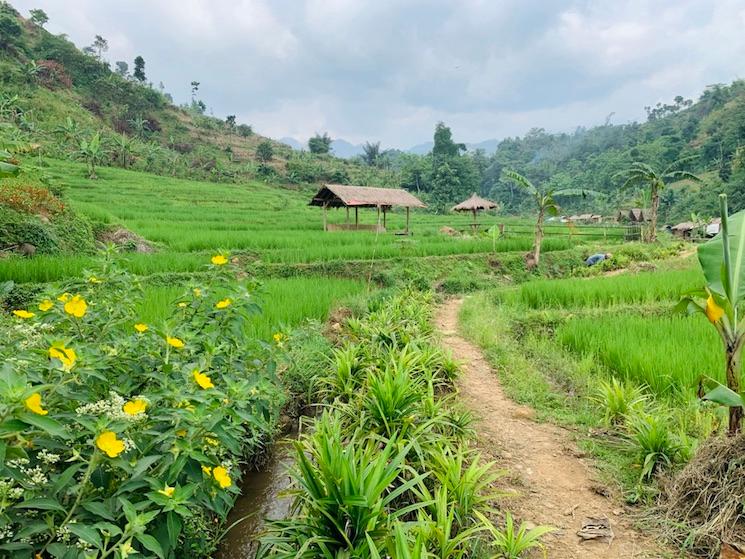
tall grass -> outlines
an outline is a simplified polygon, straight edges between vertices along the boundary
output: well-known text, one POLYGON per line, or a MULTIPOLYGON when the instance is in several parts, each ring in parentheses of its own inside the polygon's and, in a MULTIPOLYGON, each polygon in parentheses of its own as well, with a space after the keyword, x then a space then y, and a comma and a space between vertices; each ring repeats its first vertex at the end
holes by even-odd
POLYGON ((589 279, 540 280, 523 284, 517 293, 504 295, 506 299, 518 299, 520 303, 534 309, 546 308, 607 307, 620 304, 646 304, 661 301, 677 300, 682 293, 701 286, 703 282, 703 277, 699 269, 657 272, 645 272, 632 275, 627 274, 589 279))
MULTIPOLYGON (((246 329, 246 336, 269 340, 275 332, 297 325, 307 318, 324 320, 333 304, 345 298, 361 293, 365 290, 365 283, 357 281, 342 279, 314 277, 301 277, 297 278, 267 280, 258 291, 257 300, 262 311, 250 320, 246 329)), ((177 299, 184 291, 184 286, 146 286, 142 301, 137 306, 143 322, 157 324, 165 319, 173 309, 177 299)))
POLYGON ((657 395, 675 397, 690 397, 695 394, 699 380, 704 374, 723 381, 724 361, 717 332, 700 316, 689 317, 681 316, 647 317, 623 314, 611 314, 602 316, 572 318, 557 329, 556 338, 564 346, 582 355, 588 355, 607 366, 618 376, 647 386, 657 395))

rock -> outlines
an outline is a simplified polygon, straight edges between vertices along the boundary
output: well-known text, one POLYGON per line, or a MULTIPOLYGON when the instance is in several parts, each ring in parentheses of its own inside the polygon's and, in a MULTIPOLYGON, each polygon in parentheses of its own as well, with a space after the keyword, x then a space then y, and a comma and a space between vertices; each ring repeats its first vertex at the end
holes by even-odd
POLYGON ((582 528, 576 534, 584 541, 590 540, 605 539, 611 540, 614 536, 610 521, 607 516, 603 517, 589 517, 585 518, 582 524, 582 528))
POLYGON ((28 243, 22 243, 18 245, 18 251, 21 255, 26 256, 33 256, 36 251, 35 245, 28 243))

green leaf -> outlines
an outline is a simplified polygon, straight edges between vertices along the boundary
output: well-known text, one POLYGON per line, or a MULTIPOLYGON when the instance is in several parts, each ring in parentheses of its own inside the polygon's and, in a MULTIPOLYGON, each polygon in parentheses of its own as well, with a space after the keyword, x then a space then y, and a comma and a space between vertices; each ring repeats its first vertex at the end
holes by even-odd
MULTIPOLYGON (((732 303, 736 303, 745 297, 745 211, 741 211, 728 218, 729 240, 731 263, 732 294, 735 299, 732 303)), ((706 279, 707 284, 711 290, 722 296, 728 296, 724 285, 725 271, 725 259, 723 249, 723 230, 711 240, 699 246, 698 251, 698 258, 706 279)))
POLYGON ((39 497, 37 498, 33 498, 14 505, 14 508, 48 510, 55 510, 63 513, 67 511, 60 503, 55 500, 50 498, 39 497))
POLYGON ((99 549, 103 549, 103 544, 99 534, 94 528, 82 524, 74 523, 70 523, 66 525, 70 532, 74 534, 87 543, 94 546, 99 549))
POLYGON ((19 414, 18 418, 25 423, 45 431, 52 436, 64 439, 68 439, 69 435, 60 423, 51 418, 28 412, 19 414))
POLYGON ((711 401, 729 407, 745 407, 745 403, 743 397, 724 385, 718 384, 716 387, 704 395, 703 399, 711 401))
POLYGON ((159 542, 152 536, 145 534, 137 534, 135 537, 145 548, 154 553, 161 559, 164 559, 164 554, 161 546, 159 542))
POLYGON ((82 504, 83 508, 92 513, 98 516, 107 520, 114 521, 115 518, 112 512, 103 502, 97 501, 93 501, 82 504))

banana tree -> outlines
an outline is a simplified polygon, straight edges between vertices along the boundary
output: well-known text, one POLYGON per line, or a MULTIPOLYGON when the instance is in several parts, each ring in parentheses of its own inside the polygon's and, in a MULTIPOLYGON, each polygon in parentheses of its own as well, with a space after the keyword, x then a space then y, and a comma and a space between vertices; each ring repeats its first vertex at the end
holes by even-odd
POLYGON ((80 158, 85 161, 87 165, 90 179, 97 179, 96 170, 96 165, 100 163, 105 157, 105 151, 100 134, 97 132, 92 135, 90 139, 81 139, 76 155, 80 158))
POLYGON ((677 160, 660 172, 646 163, 638 162, 633 163, 630 168, 619 174, 627 177, 621 188, 623 189, 632 186, 648 187, 651 203, 651 215, 648 242, 656 242, 656 235, 660 197, 660 193, 669 182, 687 179, 699 183, 703 181, 694 174, 678 169, 684 164, 694 160, 695 155, 677 160))
POLYGON ((546 214, 553 215, 558 215, 559 206, 555 199, 556 196, 579 196, 598 195, 599 193, 594 191, 574 188, 541 190, 525 177, 514 171, 506 170, 503 173, 504 177, 510 180, 528 192, 534 200, 538 210, 538 213, 535 226, 535 233, 534 242, 532 250, 532 260, 534 265, 538 265, 540 258, 542 241, 544 236, 543 226, 546 214))
POLYGON ((745 210, 728 217, 727 198, 725 194, 720 194, 721 232, 714 238, 698 247, 698 258, 706 280, 706 288, 689 293, 678 305, 678 310, 685 310, 689 313, 703 313, 720 335, 725 353, 725 371, 726 385, 718 383, 703 398, 729 407, 729 434, 734 435, 740 431, 745 405, 745 399, 741 392, 742 352, 745 341, 745 320, 741 321, 738 308, 745 299, 745 210))

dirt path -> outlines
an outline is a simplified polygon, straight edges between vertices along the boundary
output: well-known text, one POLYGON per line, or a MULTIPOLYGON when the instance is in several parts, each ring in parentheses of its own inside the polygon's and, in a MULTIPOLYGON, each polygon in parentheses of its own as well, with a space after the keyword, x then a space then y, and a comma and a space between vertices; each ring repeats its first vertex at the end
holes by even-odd
POLYGON ((459 382, 459 389, 462 399, 475 415, 479 446, 509 472, 506 489, 516 492, 518 496, 508 501, 506 506, 520 519, 538 525, 552 525, 559 531, 544 537, 549 559, 606 559, 659 558, 664 556, 633 529, 621 503, 608 496, 599 495, 602 490, 567 433, 555 425, 534 422, 532 409, 515 404, 503 394, 496 376, 479 349, 457 334, 457 319, 462 300, 450 299, 439 310, 435 320, 444 344, 463 365, 464 372, 459 382), (577 534, 585 517, 608 516, 615 537, 610 541, 581 541, 577 534))

